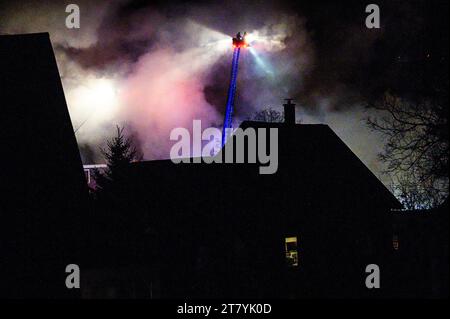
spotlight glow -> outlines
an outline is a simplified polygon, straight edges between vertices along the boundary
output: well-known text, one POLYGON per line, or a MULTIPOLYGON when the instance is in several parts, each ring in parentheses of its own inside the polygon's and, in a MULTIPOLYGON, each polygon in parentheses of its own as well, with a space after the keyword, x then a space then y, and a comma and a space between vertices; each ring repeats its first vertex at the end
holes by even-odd
POLYGON ((74 127, 81 129, 81 126, 96 126, 113 119, 119 107, 116 85, 114 81, 109 79, 101 78, 99 79, 95 78, 87 81, 85 85, 80 86, 69 91, 67 98, 70 109, 77 109, 77 116, 73 118, 74 123, 74 127))
POLYGON ((251 54, 252 54, 258 66, 267 74, 273 76, 274 74, 274 73, 268 63, 264 61, 254 48, 250 47, 249 50, 251 54))
POLYGON ((246 42, 250 45, 254 42, 257 41, 257 35, 253 33, 249 34, 247 34, 245 38, 246 42))

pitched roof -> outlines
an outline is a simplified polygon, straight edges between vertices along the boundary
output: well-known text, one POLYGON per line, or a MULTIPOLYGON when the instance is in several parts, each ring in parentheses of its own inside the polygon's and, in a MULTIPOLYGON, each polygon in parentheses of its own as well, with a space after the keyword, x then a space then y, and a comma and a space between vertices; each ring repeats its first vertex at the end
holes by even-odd
POLYGON ((0 289, 0 296, 5 292, 10 298, 15 296, 50 297, 60 297, 68 294, 54 275, 65 265, 77 259, 73 256, 79 249, 72 248, 75 241, 82 240, 80 228, 80 220, 82 213, 86 211, 88 195, 83 173, 81 160, 69 115, 57 66, 48 33, 21 35, 0 35, 0 125, 1 129, 0 142, 2 153, 0 160, 0 212, 2 219, 3 248, 6 264, 0 280, 4 284, 0 289))
POLYGON ((53 191, 53 198, 59 196, 67 196, 66 200, 80 194, 85 185, 81 161, 60 78, 48 32, 22 35, 0 35, 0 106, 2 115, 0 119, 2 149, 7 151, 8 157, 1 157, 1 166, 9 169, 3 173, 7 174, 7 186, 12 190, 18 187, 17 191, 24 191, 37 201, 53 191))
MULTIPOLYGON (((340 203, 347 207, 382 207, 386 209, 401 208, 400 203, 378 179, 327 125, 294 125, 290 126, 283 123, 269 123, 246 121, 239 126, 243 129, 250 127, 257 128, 278 128, 279 146, 278 171, 272 175, 259 175, 258 164, 175 164, 168 160, 141 162, 133 164, 137 173, 142 181, 158 181, 158 184, 168 184, 167 188, 172 193, 185 191, 189 193, 192 188, 207 193, 209 197, 213 196, 213 189, 218 188, 215 192, 216 200, 221 201, 221 197, 226 196, 232 201, 238 202, 238 196, 243 196, 242 200, 250 199, 249 193, 255 193, 254 199, 258 198, 257 192, 262 197, 272 195, 285 202, 293 202, 303 199, 313 206, 325 201, 340 203)), ((186 198, 192 197, 186 194, 186 198)))

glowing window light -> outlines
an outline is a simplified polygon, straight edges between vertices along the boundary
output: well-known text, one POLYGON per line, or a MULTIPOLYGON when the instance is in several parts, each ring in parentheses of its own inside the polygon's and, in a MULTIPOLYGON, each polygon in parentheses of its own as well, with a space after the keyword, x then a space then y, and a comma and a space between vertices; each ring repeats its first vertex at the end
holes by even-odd
POLYGON ((286 237, 285 240, 285 247, 286 261, 288 266, 291 267, 296 267, 299 265, 298 256, 297 236, 292 236, 294 237, 286 237))

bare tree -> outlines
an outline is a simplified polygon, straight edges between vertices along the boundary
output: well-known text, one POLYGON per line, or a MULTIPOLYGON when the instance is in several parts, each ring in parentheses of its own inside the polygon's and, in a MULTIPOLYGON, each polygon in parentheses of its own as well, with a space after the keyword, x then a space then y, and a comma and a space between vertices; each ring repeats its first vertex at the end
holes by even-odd
POLYGON ((392 192, 399 200, 404 207, 404 208, 409 210, 424 209, 435 207, 443 201, 443 195, 441 192, 443 185, 440 187, 418 183, 418 178, 413 171, 406 174, 402 173, 390 176, 391 181, 389 186, 392 192))
POLYGON ((256 112, 253 116, 252 120, 263 122, 275 123, 284 121, 284 117, 283 113, 272 108, 269 108, 256 112))
POLYGON ((411 102, 386 93, 381 104, 375 106, 384 115, 379 119, 367 118, 368 125, 374 130, 383 134, 386 139, 385 151, 379 156, 381 160, 387 163, 386 173, 394 175, 397 183, 397 191, 405 192, 414 190, 414 195, 410 194, 408 201, 408 206, 419 206, 427 203, 435 205, 437 196, 442 200, 448 196, 448 162, 449 152, 448 129, 448 113, 447 104, 448 100, 435 98, 431 99, 421 99, 417 102, 411 102), (415 205, 411 203, 412 196, 419 201, 415 205), (426 198, 432 194, 434 198, 426 198))

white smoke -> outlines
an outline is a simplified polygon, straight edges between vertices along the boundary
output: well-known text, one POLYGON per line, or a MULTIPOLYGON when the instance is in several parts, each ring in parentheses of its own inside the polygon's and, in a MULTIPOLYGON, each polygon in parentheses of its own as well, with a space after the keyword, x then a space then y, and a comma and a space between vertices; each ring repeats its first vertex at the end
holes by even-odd
MULTIPOLYGON (((99 144, 112 133, 116 124, 131 126, 142 142, 144 158, 167 157, 170 130, 176 126, 190 127, 193 119, 201 119, 204 126, 215 125, 221 122, 223 107, 208 101, 204 93, 205 88, 215 75, 212 71, 217 63, 223 67, 219 72, 227 74, 219 84, 222 91, 219 95, 225 96, 231 59, 231 35, 215 30, 195 21, 203 12, 212 17, 222 15, 224 7, 215 5, 188 8, 186 13, 170 17, 159 9, 144 8, 121 20, 116 16, 123 1, 113 4, 99 1, 94 4, 83 1, 78 4, 81 10, 81 27, 78 31, 65 28, 65 3, 61 1, 56 3, 28 4, 23 6, 13 5, 2 16, 1 29, 12 33, 49 32, 53 43, 70 113, 79 143, 99 144), (134 61, 119 51, 122 43, 142 43, 141 53, 134 61)), ((247 19, 245 25, 249 33, 249 37, 266 67, 276 71, 267 78, 265 73, 258 73, 259 66, 248 56, 242 64, 247 63, 246 67, 241 67, 239 96, 244 112, 237 109, 237 118, 280 101, 282 97, 298 90, 299 78, 308 69, 311 53, 308 49, 307 36, 301 25, 303 21, 298 17, 286 14, 277 15, 264 13, 264 25, 247 19), (294 85, 289 83, 293 76, 296 80, 294 85), (273 59, 276 53, 280 58, 273 59), (251 26, 257 24, 257 29, 251 26)))
MULTIPOLYGON (((235 120, 240 121, 260 109, 279 106, 284 98, 297 96, 302 91, 305 79, 314 70, 316 63, 313 42, 305 27, 305 19, 276 4, 257 2, 257 5, 230 3, 176 7, 172 12, 151 6, 125 14, 118 8, 128 1, 78 1, 81 11, 81 29, 69 30, 63 25, 67 15, 64 1, 35 3, 22 1, 8 6, 0 12, 0 32, 15 33, 49 32, 54 48, 73 125, 80 145, 89 144, 96 150, 114 131, 115 124, 124 125, 139 138, 145 159, 168 158, 169 134, 173 127, 191 127, 193 119, 202 119, 202 127, 221 125, 228 84, 231 59, 231 36, 238 31, 248 31, 252 51, 243 52, 241 59, 235 120)), ((326 106, 327 99, 331 105, 336 97, 322 92, 317 97, 318 105, 312 106, 313 112, 298 111, 298 117, 305 123, 328 123, 359 157, 376 173, 380 168, 375 156, 384 143, 369 133, 363 121, 362 108, 350 109, 346 112, 336 112, 326 106)))

